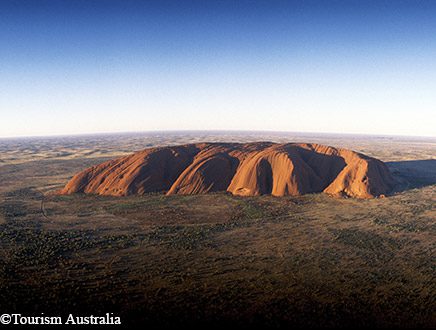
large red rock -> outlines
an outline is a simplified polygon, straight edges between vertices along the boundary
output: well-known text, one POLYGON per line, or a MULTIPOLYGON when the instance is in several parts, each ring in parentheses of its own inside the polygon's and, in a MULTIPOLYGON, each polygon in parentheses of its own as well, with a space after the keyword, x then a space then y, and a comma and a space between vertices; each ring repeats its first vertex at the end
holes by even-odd
POLYGON ((393 185, 393 180, 386 165, 381 161, 353 151, 314 144, 278 144, 265 142, 243 144, 235 143, 207 143, 147 149, 128 156, 105 162, 87 169, 74 176, 60 193, 67 194, 80 192, 85 193, 120 196, 153 192, 165 192, 169 195, 174 194, 198 194, 216 191, 227 191, 235 195, 250 196, 269 194, 276 196, 295 195, 322 192, 337 196, 346 196, 358 198, 370 198, 389 193, 393 185))

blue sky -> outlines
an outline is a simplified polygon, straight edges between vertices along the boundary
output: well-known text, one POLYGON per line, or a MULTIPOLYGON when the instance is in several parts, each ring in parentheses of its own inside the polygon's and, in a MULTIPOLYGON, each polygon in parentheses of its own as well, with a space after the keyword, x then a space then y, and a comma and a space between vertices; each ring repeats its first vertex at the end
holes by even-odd
POLYGON ((128 131, 200 129, 253 130, 385 134, 436 136, 436 1, 154 1, 42 1, 0 1, 0 136, 44 135, 128 131))

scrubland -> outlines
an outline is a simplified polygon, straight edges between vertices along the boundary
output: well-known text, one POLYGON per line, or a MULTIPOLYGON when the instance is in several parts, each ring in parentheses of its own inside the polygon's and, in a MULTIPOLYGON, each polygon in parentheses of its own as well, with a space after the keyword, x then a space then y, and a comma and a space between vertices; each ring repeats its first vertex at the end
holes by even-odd
MULTIPOLYGON (((76 148, 94 151, 88 154, 56 155, 56 147, 52 146, 49 152, 22 156, 14 151, 25 142, 0 141, 2 153, 0 169, 0 307, 3 313, 62 314, 74 313, 87 315, 111 312, 122 317, 122 323, 168 326, 199 324, 208 325, 266 325, 271 327, 292 326, 363 326, 436 327, 435 241, 436 227, 435 195, 436 191, 435 141, 428 141, 380 138, 348 140, 330 137, 329 141, 315 141, 319 136, 310 141, 350 148, 385 160, 399 183, 391 196, 369 200, 339 199, 322 194, 311 194, 298 197, 238 197, 223 193, 192 196, 165 196, 161 194, 121 197, 82 195, 61 196, 53 194, 77 171, 133 149, 175 141, 185 143, 199 138, 213 140, 213 136, 164 136, 160 140, 156 137, 102 140, 98 143, 76 143, 76 148)), ((27 150, 48 149, 45 143, 28 140, 27 150)), ((226 135, 214 139, 241 140, 252 137, 226 135)), ((67 139, 56 143, 72 149, 75 142, 67 139)), ((276 140, 290 138, 275 135, 276 140)))

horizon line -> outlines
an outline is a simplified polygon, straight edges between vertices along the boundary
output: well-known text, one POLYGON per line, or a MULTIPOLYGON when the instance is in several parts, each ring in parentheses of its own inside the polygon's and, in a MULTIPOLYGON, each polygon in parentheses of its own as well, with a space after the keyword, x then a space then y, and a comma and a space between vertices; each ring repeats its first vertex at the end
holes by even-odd
POLYGON ((394 137, 425 138, 436 139, 436 135, 425 135, 391 134, 359 133, 349 133, 351 132, 344 133, 332 132, 296 131, 272 130, 250 130, 244 129, 240 130, 234 129, 209 129, 205 130, 197 129, 179 129, 181 130, 171 129, 166 130, 158 129, 152 130, 130 131, 112 131, 92 132, 78 133, 58 134, 58 133, 43 135, 44 134, 30 135, 0 136, 0 140, 26 139, 33 138, 45 138, 68 137, 93 136, 100 135, 134 134, 147 133, 189 133, 187 132, 197 133, 201 132, 205 133, 209 132, 222 133, 226 132, 233 133, 279 133, 284 134, 288 133, 299 134, 339 135, 358 136, 388 137, 394 137))

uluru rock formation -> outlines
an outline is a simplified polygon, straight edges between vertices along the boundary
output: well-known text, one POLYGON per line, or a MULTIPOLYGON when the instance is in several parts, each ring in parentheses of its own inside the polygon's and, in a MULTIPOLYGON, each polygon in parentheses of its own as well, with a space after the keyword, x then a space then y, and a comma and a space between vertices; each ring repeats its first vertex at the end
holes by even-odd
POLYGON ((120 196, 153 192, 165 192, 169 195, 176 194, 199 194, 217 191, 227 191, 235 195, 250 196, 269 194, 276 196, 295 195, 322 192, 337 196, 345 196, 357 198, 370 198, 388 193, 393 188, 393 180, 386 165, 379 160, 349 150, 314 144, 279 144, 267 142, 255 143, 205 143, 166 147, 151 148, 88 168, 74 176, 60 192, 62 194, 80 193, 120 196))

